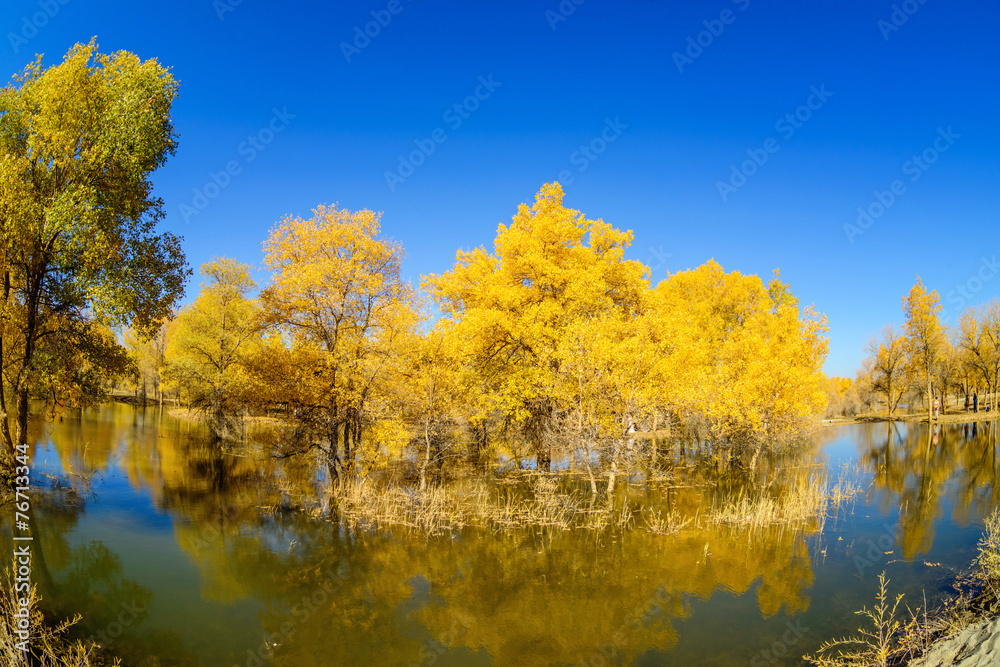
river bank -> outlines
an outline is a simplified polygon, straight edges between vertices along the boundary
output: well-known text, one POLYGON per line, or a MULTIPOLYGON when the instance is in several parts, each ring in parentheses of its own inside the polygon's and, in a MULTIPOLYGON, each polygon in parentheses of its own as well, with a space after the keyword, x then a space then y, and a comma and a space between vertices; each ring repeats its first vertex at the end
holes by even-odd
MULTIPOLYGON (((896 412, 892 416, 882 413, 874 413, 857 415, 853 417, 833 418, 824 418, 819 422, 822 427, 855 424, 885 422, 893 422, 928 423, 927 412, 909 413, 896 412)), ((941 414, 929 421, 934 424, 954 424, 976 422, 993 421, 1000 418, 1000 412, 991 411, 987 412, 981 411, 977 413, 961 411, 941 414)))
POLYGON ((936 667, 942 665, 954 665, 958 667, 987 667, 1000 664, 1000 617, 972 624, 957 634, 940 640, 934 643, 924 656, 909 663, 911 667, 936 667))

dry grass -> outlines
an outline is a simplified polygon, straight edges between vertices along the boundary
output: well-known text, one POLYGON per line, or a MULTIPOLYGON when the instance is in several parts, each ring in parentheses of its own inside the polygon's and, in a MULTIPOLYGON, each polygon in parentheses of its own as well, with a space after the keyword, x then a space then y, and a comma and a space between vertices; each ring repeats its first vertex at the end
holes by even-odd
POLYGON ((363 479, 344 482, 335 488, 334 495, 341 514, 347 520, 358 525, 381 527, 402 526, 430 534, 453 531, 469 526, 497 529, 528 527, 545 527, 569 529, 577 518, 587 511, 579 495, 560 493, 546 484, 536 484, 531 497, 497 493, 479 480, 421 491, 395 486, 382 486, 363 479))
POLYGON ((978 545, 979 554, 975 563, 978 576, 985 587, 995 600, 1000 600, 1000 510, 996 510, 986 519, 984 534, 978 545))
MULTIPOLYGON (((34 585, 28 594, 30 615, 28 649, 27 653, 18 648, 18 643, 22 641, 16 633, 16 613, 19 607, 9 573, 4 574, 3 593, 0 597, 0 663, 6 667, 18 667, 31 665, 31 667, 96 667, 110 663, 98 661, 96 656, 97 646, 85 646, 81 641, 71 642, 65 636, 68 629, 80 621, 79 615, 53 626, 47 625, 38 607, 39 597, 34 585)), ((121 664, 116 660, 113 665, 121 664)))
POLYGON ((402 527, 428 534, 452 532, 468 527, 478 527, 498 531, 522 528, 584 529, 593 531, 638 529, 661 535, 676 534, 689 525, 702 523, 728 524, 753 530, 776 526, 821 528, 831 507, 837 507, 851 499, 858 490, 845 483, 827 486, 810 477, 772 496, 765 490, 753 494, 745 493, 730 501, 724 501, 704 514, 684 516, 676 509, 655 511, 637 506, 627 493, 614 502, 605 497, 600 503, 596 497, 581 490, 562 490, 555 477, 534 474, 503 480, 491 486, 482 480, 465 480, 423 491, 410 487, 380 484, 361 478, 344 480, 332 490, 331 506, 335 505, 341 517, 355 525, 378 528, 402 527))
POLYGON ((814 474, 796 480, 791 488, 782 489, 780 493, 772 494, 767 487, 751 492, 743 492, 734 499, 726 499, 722 504, 714 505, 706 516, 711 523, 735 525, 757 530, 775 526, 804 526, 815 522, 818 529, 822 529, 829 512, 852 500, 861 489, 848 482, 841 481, 833 485, 824 482, 818 475, 814 474))
POLYGON ((647 512, 645 516, 645 525, 647 530, 655 534, 664 535, 672 535, 678 533, 685 527, 693 522, 692 517, 682 517, 676 509, 673 509, 664 516, 661 510, 655 513, 647 512))

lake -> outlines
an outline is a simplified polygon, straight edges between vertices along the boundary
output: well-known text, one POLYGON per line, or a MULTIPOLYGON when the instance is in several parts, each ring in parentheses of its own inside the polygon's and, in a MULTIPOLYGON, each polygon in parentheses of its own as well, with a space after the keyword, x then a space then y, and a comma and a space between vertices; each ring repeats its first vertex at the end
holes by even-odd
POLYGON ((793 665, 827 639, 855 632, 860 620, 853 612, 873 602, 881 571, 891 579, 890 590, 914 607, 941 600, 955 574, 972 564, 985 515, 998 506, 996 424, 982 422, 939 427, 900 422, 826 427, 794 455, 762 461, 755 479, 728 482, 729 468, 712 450, 662 445, 653 467, 618 482, 618 492, 637 517, 626 529, 468 528, 431 536, 409 529, 366 529, 343 519, 323 497, 321 479, 303 462, 232 455, 203 443, 198 428, 159 411, 114 404, 33 424, 33 477, 40 489, 33 499, 34 577, 47 609, 84 615, 77 632, 97 639, 134 665, 793 665), (818 479, 847 478, 862 491, 821 519, 760 529, 704 521, 710 506, 755 484, 777 496, 818 479), (655 508, 681 520, 672 535, 644 529, 643 515, 655 508))

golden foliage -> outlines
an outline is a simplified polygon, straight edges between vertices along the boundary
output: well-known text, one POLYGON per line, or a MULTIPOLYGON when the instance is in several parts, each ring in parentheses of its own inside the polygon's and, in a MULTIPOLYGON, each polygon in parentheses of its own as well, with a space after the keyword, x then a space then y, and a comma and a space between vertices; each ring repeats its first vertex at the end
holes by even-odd
MULTIPOLYGON (((143 61, 129 52, 100 55, 94 42, 73 46, 58 65, 43 70, 40 56, 0 92, 0 317, 0 366, 4 371, 0 389, 0 431, 9 450, 24 442, 29 393, 46 390, 42 357, 87 357, 87 365, 121 372, 121 348, 94 334, 93 319, 104 325, 132 325, 146 333, 167 314, 173 302, 181 296, 186 269, 178 237, 155 231, 162 214, 162 201, 153 195, 149 177, 177 147, 169 112, 178 87, 170 72, 154 60, 143 61)), ((63 371, 59 385, 85 387, 89 377, 63 371)))

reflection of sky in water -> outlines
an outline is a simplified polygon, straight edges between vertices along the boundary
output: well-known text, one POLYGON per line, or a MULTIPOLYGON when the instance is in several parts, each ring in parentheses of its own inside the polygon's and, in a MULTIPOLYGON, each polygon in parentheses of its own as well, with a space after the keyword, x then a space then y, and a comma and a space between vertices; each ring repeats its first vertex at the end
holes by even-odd
MULTIPOLYGON (((927 451, 925 426, 903 424, 843 425, 819 434, 825 444, 820 455, 833 481, 852 469, 865 492, 827 521, 823 533, 775 530, 751 540, 737 527, 688 529, 664 538, 637 529, 619 537, 580 532, 519 531, 506 536, 468 529, 454 537, 427 538, 402 531, 368 533, 295 514, 259 509, 282 505, 289 489, 271 489, 257 481, 275 473, 274 463, 250 462, 191 446, 177 422, 133 418, 130 407, 111 406, 65 431, 53 423, 51 442, 35 451, 34 471, 57 475, 68 460, 76 470, 96 469, 84 509, 62 535, 73 554, 94 542, 106 545, 121 564, 115 576, 151 592, 148 615, 120 641, 142 653, 181 649, 206 665, 247 664, 249 650, 289 622, 295 636, 283 638, 276 664, 448 664, 498 664, 518 656, 522 665, 583 661, 603 651, 633 664, 746 664, 787 632, 791 622, 807 628, 789 654, 770 664, 800 664, 800 656, 826 639, 856 630, 855 609, 871 604, 878 573, 884 570, 913 605, 941 593, 954 571, 968 567, 975 554, 984 508, 995 506, 996 464, 982 438, 967 443, 962 426, 949 427, 927 451), (307 614, 301 602, 318 591, 331 568, 347 574, 330 603, 307 614), (652 612, 636 622, 633 614, 658 590, 664 593, 652 612), (99 452, 90 444, 100 438, 116 444, 99 452)), ((683 489, 672 491, 672 506, 690 509, 697 496, 683 489)), ((54 579, 65 587, 72 571, 53 557, 54 579)), ((658 491, 641 491, 646 501, 657 502, 658 491)), ((776 472, 777 481, 798 474, 790 469, 776 472)), ((312 489, 315 474, 300 487, 312 489)), ((632 477, 639 489, 646 475, 632 477)))

